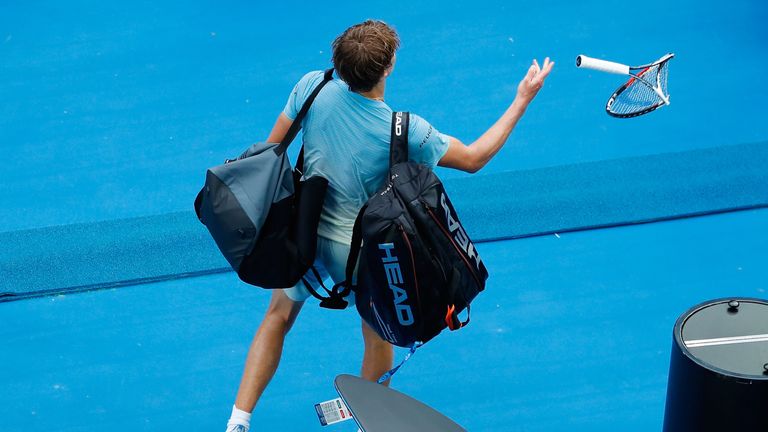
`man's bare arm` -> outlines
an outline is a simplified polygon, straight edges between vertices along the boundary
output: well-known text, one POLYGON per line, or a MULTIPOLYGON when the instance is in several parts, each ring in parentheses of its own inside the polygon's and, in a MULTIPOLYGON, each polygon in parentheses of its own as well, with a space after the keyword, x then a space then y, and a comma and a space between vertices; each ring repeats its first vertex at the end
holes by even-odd
POLYGON ((439 162, 440 166, 453 168, 473 173, 481 169, 501 148, 524 113, 527 106, 515 99, 498 121, 474 142, 467 146, 456 138, 450 137, 449 149, 439 162))
POLYGON ((268 137, 266 142, 271 143, 278 143, 282 141, 293 122, 290 118, 283 113, 281 113, 278 117, 268 137))
POLYGON ((514 100, 497 122, 492 126, 475 141, 468 146, 457 139, 451 136, 448 150, 438 163, 440 166, 453 168, 472 173, 476 172, 486 165, 502 147, 529 105, 543 85, 545 79, 555 63, 546 58, 542 68, 535 59, 526 75, 518 86, 517 94, 514 100))

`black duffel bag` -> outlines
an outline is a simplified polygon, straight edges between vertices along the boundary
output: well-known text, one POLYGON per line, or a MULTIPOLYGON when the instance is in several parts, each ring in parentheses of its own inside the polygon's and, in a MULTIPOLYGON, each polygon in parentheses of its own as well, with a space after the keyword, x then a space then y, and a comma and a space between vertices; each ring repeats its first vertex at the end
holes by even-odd
MULTIPOLYGON (((332 68, 325 72, 323 81, 315 88, 303 105, 281 143, 255 143, 236 160, 230 160, 207 171, 205 184, 195 199, 194 205, 197 216, 207 228, 222 253, 243 282, 265 288, 288 288, 297 284, 312 266, 316 255, 317 228, 329 180, 319 176, 303 178, 303 146, 300 152, 296 169, 292 169, 286 150, 300 130, 301 124, 317 94, 332 78, 332 68)), ((347 306, 337 288, 329 298, 319 296, 308 283, 310 293, 320 299, 323 307, 340 308, 347 306)))
POLYGON ((408 113, 395 112, 393 118, 390 151, 390 169, 387 184, 369 199, 360 211, 354 226, 351 250, 346 270, 346 280, 355 293, 357 310, 366 323, 384 339, 397 346, 412 347, 430 340, 446 328, 456 330, 469 323, 469 310, 465 322, 457 317, 484 288, 488 273, 473 244, 462 226, 441 182, 428 166, 408 161, 408 113), (350 284, 356 264, 358 266, 356 284, 350 284))

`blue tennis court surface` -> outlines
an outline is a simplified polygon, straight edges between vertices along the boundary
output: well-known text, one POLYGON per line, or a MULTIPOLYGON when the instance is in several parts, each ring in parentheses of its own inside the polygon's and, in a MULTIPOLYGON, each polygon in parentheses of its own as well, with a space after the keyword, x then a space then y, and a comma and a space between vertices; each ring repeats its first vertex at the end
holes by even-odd
MULTIPOLYGON (((632 430, 659 430, 663 413, 672 324, 680 313, 703 299, 731 296, 767 297, 768 283, 764 264, 768 255, 768 210, 759 210, 660 223, 483 244, 479 245, 493 276, 486 290, 473 304, 473 322, 465 330, 440 336, 422 348, 395 378, 395 387, 443 411, 471 431, 632 430)), ((192 279, 0 304, 5 324, 0 331, 3 341, 3 421, 9 430, 161 430, 180 427, 198 430, 223 429, 241 372, 250 339, 266 307, 266 294, 240 283, 232 273, 192 279)), ((331 380, 339 373, 357 373, 362 352, 356 312, 329 312, 308 303, 287 341, 280 369, 253 416, 263 430, 321 430, 312 405, 335 396, 331 380)), ((355 430, 338 425, 335 430, 355 430)))
MULTIPOLYGON (((763 76, 768 67, 768 5, 752 1, 647 2, 633 5, 596 1, 529 3, 495 1, 453 2, 297 4, 134 2, 129 5, 75 0, 5 4, 0 15, 0 268, 0 430, 224 430, 251 338, 266 308, 268 293, 237 281, 193 215, 190 206, 208 167, 240 153, 250 142, 264 139, 294 83, 307 71, 329 67, 330 41, 349 25, 370 17, 386 20, 398 29, 403 45, 385 97, 393 109, 415 111, 444 132, 471 142, 502 113, 532 58, 552 57, 558 64, 498 158, 476 176, 439 170, 491 273, 486 291, 473 303, 471 325, 460 331, 440 336, 418 351, 395 378, 392 386, 437 408, 471 431, 648 431, 661 429, 674 319, 691 306, 707 299, 735 296, 768 298, 768 141, 763 76), (604 103, 623 78, 574 68, 577 53, 640 65, 671 51, 670 106, 634 120, 614 120, 604 113, 604 103)), ((333 378, 340 373, 358 373, 362 349, 357 313, 322 310, 310 300, 287 341, 280 369, 254 412, 252 430, 356 430, 350 423, 321 428, 312 405, 334 397, 333 378)))

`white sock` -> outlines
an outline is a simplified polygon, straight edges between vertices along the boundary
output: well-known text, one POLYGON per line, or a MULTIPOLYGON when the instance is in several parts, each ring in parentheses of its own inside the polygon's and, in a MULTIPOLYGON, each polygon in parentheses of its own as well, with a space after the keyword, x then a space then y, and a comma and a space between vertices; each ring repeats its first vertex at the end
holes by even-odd
POLYGON ((242 425, 248 430, 250 426, 251 413, 246 412, 239 409, 233 405, 231 416, 227 424, 228 427, 234 425, 242 425))

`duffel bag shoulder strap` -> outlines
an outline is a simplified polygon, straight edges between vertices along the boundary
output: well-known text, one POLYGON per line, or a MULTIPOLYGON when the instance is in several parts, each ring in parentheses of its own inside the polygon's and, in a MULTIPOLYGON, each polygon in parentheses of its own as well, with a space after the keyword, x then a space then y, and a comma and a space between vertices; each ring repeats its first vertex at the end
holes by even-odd
MULTIPOLYGON (((278 155, 282 155, 286 150, 298 133, 301 128, 301 124, 316 97, 324 86, 333 79, 333 70, 332 68, 325 71, 323 80, 318 84, 302 106, 299 112, 289 128, 279 146, 275 148, 275 153, 278 155)), ((299 164, 303 165, 302 157, 300 160, 299 164)), ((303 146, 301 152, 303 155, 303 146)))
MULTIPOLYGON (((275 148, 275 152, 278 156, 283 154, 296 136, 301 128, 301 123, 303 120, 316 97, 324 86, 333 79, 333 68, 325 70, 323 81, 319 83, 304 103, 303 105, 280 144, 275 148)), ((197 195, 194 202, 194 209, 199 220, 201 216, 200 211, 203 189, 197 195)), ((299 171, 303 171, 303 145, 302 147, 297 164, 299 171)), ((248 156, 247 150, 235 160, 242 159, 248 156)), ((225 164, 234 161, 234 160, 226 159, 225 164)))
POLYGON ((409 157, 408 150, 409 112, 392 112, 392 119, 390 145, 390 169, 397 163, 407 162, 409 157))

